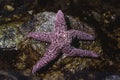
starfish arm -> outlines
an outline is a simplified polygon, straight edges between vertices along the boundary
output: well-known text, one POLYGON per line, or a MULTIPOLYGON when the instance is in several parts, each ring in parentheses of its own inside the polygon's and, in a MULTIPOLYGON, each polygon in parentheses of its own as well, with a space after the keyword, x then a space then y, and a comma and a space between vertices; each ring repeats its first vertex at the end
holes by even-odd
POLYGON ((51 44, 48 49, 47 49, 45 54, 44 55, 33 67, 32 73, 34 74, 34 73, 40 69, 45 66, 50 62, 54 60, 59 54, 58 55, 59 49, 59 48, 52 44, 51 44))
POLYGON ((88 33, 77 30, 69 30, 68 32, 70 36, 71 37, 75 38, 76 37, 80 40, 94 40, 96 38, 90 34, 88 34, 88 33))
POLYGON ((50 38, 52 34, 51 32, 31 32, 29 33, 28 33, 27 37, 31 37, 38 40, 49 42, 51 42, 51 38, 50 38))
POLYGON ((60 10, 59 10, 56 15, 55 20, 55 31, 63 30, 67 30, 67 26, 66 23, 63 12, 60 10))
POLYGON ((99 56, 95 53, 91 51, 87 50, 78 49, 71 46, 66 46, 68 47, 64 47, 62 51, 65 55, 70 56, 78 56, 85 57, 83 56, 93 57, 97 57, 99 56))

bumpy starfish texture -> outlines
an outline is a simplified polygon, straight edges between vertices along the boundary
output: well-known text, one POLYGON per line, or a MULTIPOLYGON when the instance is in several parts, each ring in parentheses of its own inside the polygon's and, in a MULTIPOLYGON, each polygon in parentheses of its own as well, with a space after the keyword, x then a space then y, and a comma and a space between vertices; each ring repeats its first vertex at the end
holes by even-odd
POLYGON ((56 15, 54 30, 53 32, 30 32, 27 36, 27 37, 31 37, 41 41, 43 41, 51 43, 51 44, 47 49, 45 54, 44 55, 33 67, 32 73, 34 73, 40 69, 45 66, 50 62, 53 60, 59 55, 60 51, 62 51, 65 55, 70 56, 83 56, 81 57, 85 56, 94 57, 98 57, 98 55, 91 51, 79 49, 75 48, 70 45, 72 41, 76 36, 78 38, 76 39, 83 40, 94 40, 94 37, 91 35, 87 33, 77 30, 67 30, 67 27, 66 22, 64 16, 64 15, 61 10, 59 10, 56 15))

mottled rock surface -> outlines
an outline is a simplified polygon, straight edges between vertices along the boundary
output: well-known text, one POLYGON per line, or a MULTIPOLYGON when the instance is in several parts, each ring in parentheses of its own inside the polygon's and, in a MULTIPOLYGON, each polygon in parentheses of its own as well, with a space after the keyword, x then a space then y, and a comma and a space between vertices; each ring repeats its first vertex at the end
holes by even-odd
MULTIPOLYGON (((22 71, 24 75, 30 76, 32 67, 43 55, 46 49, 49 45, 47 43, 35 40, 26 38, 26 34, 32 31, 46 31, 44 32, 52 31, 54 26, 55 14, 56 13, 50 12, 42 12, 44 13, 39 13, 36 15, 34 17, 31 21, 29 21, 21 26, 20 25, 16 27, 11 28, 10 27, 8 28, 5 29, 8 33, 2 33, 5 32, 1 29, 2 34, 1 41, 1 48, 11 48, 19 51, 19 55, 18 53, 14 61, 13 57, 12 59, 14 62, 11 66, 18 70, 20 70, 22 71), (3 34, 5 35, 9 34, 9 35, 14 34, 14 37, 7 38, 6 38, 5 42, 2 40, 4 40, 4 38, 3 34), (15 40, 13 40, 14 44, 9 42, 12 38, 15 40), (6 41, 7 42, 5 47, 3 44, 3 41, 5 43, 6 41), (14 31, 10 33, 9 30, 9 29, 12 30, 14 31), (17 28, 16 32, 14 29, 16 29, 17 28)), ((94 69, 98 69, 97 68, 101 62, 99 61, 101 60, 90 58, 82 58, 78 57, 74 58, 71 57, 63 59, 63 55, 62 57, 61 55, 59 59, 54 61, 55 65, 51 64, 45 68, 45 70, 40 71, 35 75, 33 77, 34 80, 38 79, 49 80, 49 78, 55 78, 55 80, 59 80, 57 79, 63 80, 67 78, 67 77, 71 78, 70 76, 76 75, 74 74, 79 72, 90 67, 93 67, 94 69), (66 71, 70 73, 68 73, 66 75, 66 71), (69 74, 73 74, 74 75, 69 75, 69 74)), ((71 28, 83 31, 96 36, 96 35, 93 28, 82 22, 77 18, 74 18, 70 16, 66 16, 67 26, 68 24, 68 29, 72 29, 71 28)), ((101 56, 102 55, 102 51, 99 40, 96 39, 96 40, 92 42, 90 41, 85 42, 83 41, 78 41, 74 40, 72 45, 78 48, 81 48, 91 50, 97 53, 101 56)), ((84 78, 85 77, 80 76, 82 77, 76 77, 80 79, 84 78)), ((81 74, 82 73, 78 74, 81 75, 81 74)), ((93 76, 95 76, 94 74, 93 76)))
POLYGON ((19 40, 23 39, 23 36, 19 29, 19 26, 22 24, 20 23, 8 23, 10 24, 5 24, 0 26, 0 48, 7 48, 5 49, 10 48, 12 49, 13 47, 13 49, 17 47, 15 46, 21 41, 19 40))
MULTIPOLYGON (((40 76, 43 78, 41 79, 49 80, 46 78, 50 77, 54 77, 56 76, 55 80, 56 79, 58 79, 57 75, 65 75, 63 76, 67 75, 63 73, 64 70, 68 70, 74 73, 76 71, 81 70, 90 66, 94 66, 95 67, 96 63, 97 65, 99 61, 97 59, 87 58, 82 58, 78 57, 74 58, 70 57, 64 59, 63 60, 62 55, 59 59, 54 62, 56 64, 49 66, 46 67, 50 67, 45 69, 47 70, 39 71, 39 74, 36 74, 36 76, 40 76), (60 74, 57 74, 57 72, 54 76, 55 71, 60 72, 60 74), (54 74, 52 75, 46 75, 48 74, 54 74)), ((19 49, 22 51, 24 51, 24 54, 30 54, 27 57, 31 58, 32 63, 29 63, 25 60, 28 60, 28 58, 27 58, 23 61, 31 66, 32 69, 32 65, 36 63, 36 61, 38 61, 43 55, 45 51, 49 44, 44 42, 39 41, 32 39, 26 39, 24 40, 23 40, 19 46, 19 49), (28 43, 26 44, 24 46, 24 43, 28 43), (26 49, 27 47, 27 51, 26 49)), ((55 13, 51 12, 42 12, 44 13, 39 13, 33 18, 37 21, 34 24, 34 28, 32 25, 33 30, 30 31, 41 31, 48 32, 53 30, 55 17, 55 13)), ((67 26, 68 24, 68 29, 72 29, 71 28, 79 30, 95 35, 94 29, 86 24, 82 22, 77 18, 74 18, 70 16, 66 16, 67 26)), ((73 44, 75 47, 91 50, 94 51, 100 55, 102 52, 102 48, 101 50, 100 44, 98 40, 94 40, 96 41, 91 42, 93 41, 86 41, 88 42, 80 41, 74 41, 73 44)), ((22 26, 21 28, 21 32, 23 32, 23 34, 27 34, 26 33, 24 28, 28 27, 29 24, 26 24, 26 26, 22 26)), ((17 63, 18 65, 20 64, 18 63, 17 63)), ((24 66, 23 70, 25 68, 24 66)))
POLYGON ((109 75, 111 76, 107 76, 105 80, 120 80, 120 75, 109 75))

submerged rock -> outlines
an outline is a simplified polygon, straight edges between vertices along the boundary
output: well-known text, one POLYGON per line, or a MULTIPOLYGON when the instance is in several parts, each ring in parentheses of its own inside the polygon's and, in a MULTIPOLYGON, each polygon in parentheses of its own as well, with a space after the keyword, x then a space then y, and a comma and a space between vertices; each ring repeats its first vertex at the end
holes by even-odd
POLYGON ((19 29, 19 27, 18 26, 22 23, 9 23, 7 24, 1 25, 0 28, 0 48, 7 49, 15 49, 17 44, 19 43, 22 38, 23 40, 23 36, 19 29))
POLYGON ((107 76, 105 80, 120 80, 120 75, 109 75, 111 76, 107 76))
MULTIPOLYGON (((55 13, 51 12, 42 12, 44 13, 39 13, 36 15, 35 15, 34 19, 31 19, 33 20, 26 22, 28 23, 25 23, 21 26, 22 23, 11 23, 5 24, 0 26, 0 48, 11 48, 9 49, 13 48, 17 49, 17 46, 19 46, 18 43, 19 43, 25 38, 27 33, 31 31, 42 31, 46 32, 53 31, 54 24, 55 18, 55 13)), ((84 31, 88 33, 95 34, 93 29, 82 22, 81 21, 80 22, 78 18, 74 19, 74 18, 70 16, 66 16, 67 18, 66 20, 70 20, 68 21, 67 21, 68 27, 68 28, 72 28, 71 27, 75 29, 78 29, 84 31)))
MULTIPOLYGON (((15 27, 10 27, 8 26, 1 29, 0 34, 0 48, 9 48, 16 49, 21 51, 21 54, 19 54, 15 64, 16 69, 23 70, 23 73, 25 73, 27 68, 28 70, 28 67, 30 71, 31 69, 38 59, 42 57, 43 56, 47 46, 50 44, 43 42, 42 42, 32 39, 26 38, 26 35, 30 32, 39 31, 43 32, 42 31, 46 32, 53 31, 54 23, 56 14, 52 12, 41 12, 43 13, 38 13, 38 14, 34 16, 34 18, 30 21, 20 26, 20 25, 15 27), (6 37, 7 35, 7 39, 6 37)), ((95 66, 100 63, 100 62, 96 60, 87 58, 86 59, 78 57, 74 58, 64 58, 66 59, 60 58, 57 60, 53 66, 54 67, 50 66, 49 65, 50 69, 46 69, 44 73, 43 71, 43 74, 39 74, 39 76, 43 76, 42 79, 45 75, 45 78, 43 79, 47 80, 49 76, 47 78, 47 73, 48 75, 50 71, 50 74, 54 74, 55 72, 56 71, 62 74, 62 78, 59 79, 65 80, 63 79, 62 79, 65 75, 63 76, 62 70, 64 70, 66 69, 73 72, 73 73, 78 70, 81 70, 85 68, 91 66, 89 65, 95 66)), ((94 29, 86 24, 82 22, 77 18, 74 18, 70 16, 66 16, 66 20, 68 27, 68 29, 72 29, 71 28, 83 31, 88 33, 91 34, 95 35, 94 29)), ((88 41, 87 42, 79 41, 77 44, 75 40, 73 43, 74 46, 80 48, 78 47, 85 49, 89 49, 93 51, 98 53, 98 54, 102 52, 102 50, 99 42, 97 41, 92 41, 94 42, 88 41)), ((55 74, 57 75, 49 75, 52 77, 50 78, 60 74, 55 74)), ((32 74, 31 73, 29 70, 28 75, 32 74)), ((58 78, 57 76, 57 79, 54 80, 57 80, 58 78)))
POLYGON ((11 74, 9 74, 9 73, 4 71, 0 71, 0 80, 18 80, 16 77, 11 74))
MULTIPOLYGON (((58 61, 55 61, 55 64, 51 66, 48 66, 49 68, 42 72, 44 74, 40 74, 38 75, 47 80, 48 77, 50 77, 50 76, 46 77, 43 77, 48 75, 46 74, 53 74, 56 71, 58 71, 62 73, 61 70, 64 69, 62 70, 66 69, 72 71, 73 73, 77 70, 81 70, 85 68, 90 66, 91 65, 95 66, 95 64, 99 64, 99 61, 95 62, 95 60, 93 59, 86 58, 86 59, 78 57, 74 58, 68 58, 62 59, 64 58, 59 58, 58 61)), ((43 42, 33 39, 26 39, 24 40, 23 40, 19 46, 19 49, 24 52, 27 56, 28 58, 25 59, 24 62, 25 63, 29 65, 31 65, 31 69, 32 67, 36 62, 37 61, 44 55, 46 48, 50 45, 47 43, 43 42), (29 64, 28 60, 32 61, 29 64), (26 42, 26 46, 25 44, 26 42), (28 54, 30 55, 27 55, 28 54)), ((34 26, 32 26, 32 28, 31 32, 37 31, 39 32, 43 32, 41 31, 46 32, 53 31, 54 24, 55 18, 55 13, 51 12, 42 12, 44 13, 39 13, 34 17, 35 23, 34 21, 34 26)), ((82 22, 77 18, 74 18, 70 16, 66 16, 67 26, 68 24, 68 29, 72 29, 71 28, 83 31, 89 33, 93 35, 95 35, 94 29, 86 24, 82 22)), ((97 41, 92 41, 94 42, 89 41, 85 42, 81 41, 77 42, 79 43, 73 42, 73 45, 79 48, 79 47, 85 49, 89 49, 93 51, 98 53, 98 54, 102 52, 102 50, 99 42, 97 41)), ((23 34, 27 34, 25 30, 25 28, 29 28, 29 24, 25 24, 27 25, 21 27, 21 29, 20 29, 23 34)), ((22 57, 24 56, 19 56, 22 57)), ((60 74, 55 74, 58 75, 60 74)), ((52 77, 52 75, 51 76, 52 77)))
POLYGON ((7 70, 5 71, 1 70, 0 73, 0 80, 31 80, 31 76, 26 76, 20 72, 16 71, 7 70))

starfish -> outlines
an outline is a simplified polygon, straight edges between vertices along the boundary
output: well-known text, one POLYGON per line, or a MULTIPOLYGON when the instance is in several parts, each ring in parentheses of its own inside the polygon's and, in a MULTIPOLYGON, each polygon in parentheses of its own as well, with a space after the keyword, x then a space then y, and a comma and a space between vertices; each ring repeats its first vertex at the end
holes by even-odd
POLYGON ((72 46, 71 45, 73 39, 77 37, 78 40, 94 40, 95 37, 87 33, 77 30, 71 29, 72 30, 67 30, 67 27, 63 12, 60 10, 59 10, 56 15, 55 19, 55 23, 54 30, 51 32, 32 32, 28 33, 27 37, 31 37, 38 40, 47 42, 51 43, 49 47, 46 49, 46 53, 44 55, 33 67, 32 73, 34 73, 40 69, 45 66, 50 62, 54 60, 59 54, 61 52, 67 56, 78 56, 85 57, 83 56, 94 57, 98 57, 98 55, 91 51, 86 50, 78 49, 72 46))

